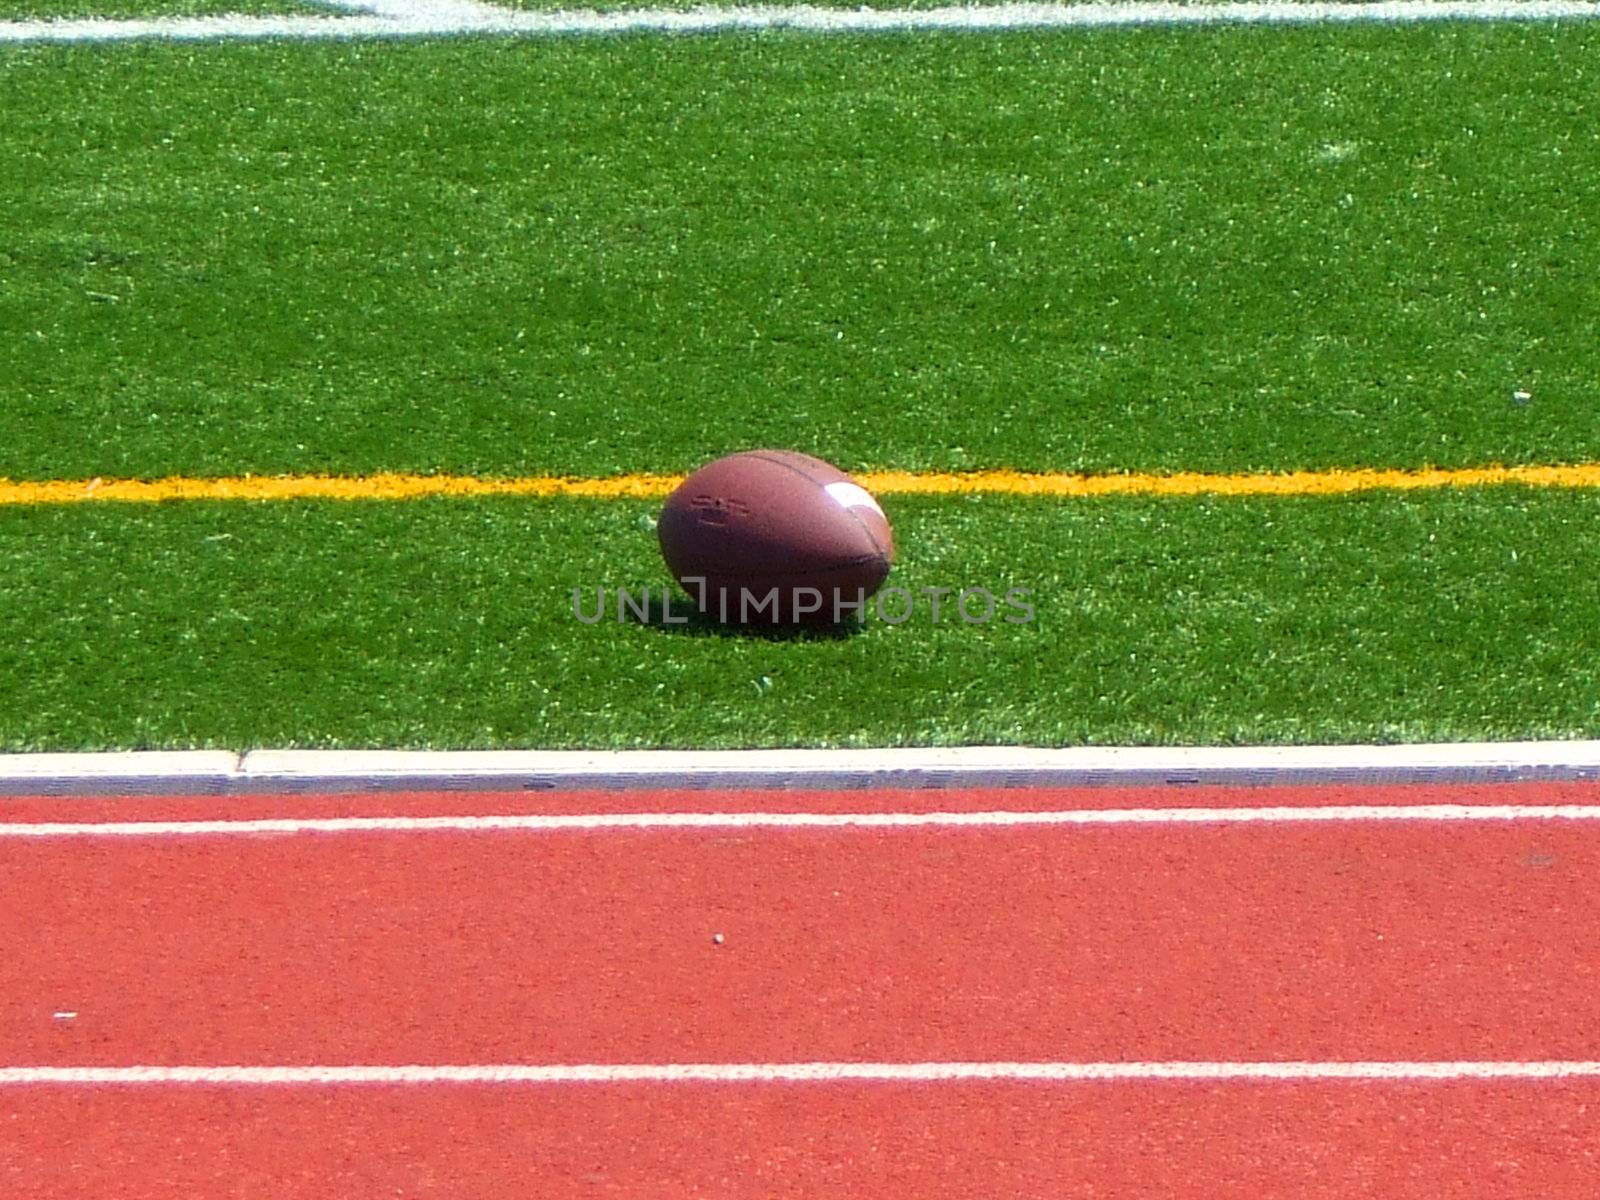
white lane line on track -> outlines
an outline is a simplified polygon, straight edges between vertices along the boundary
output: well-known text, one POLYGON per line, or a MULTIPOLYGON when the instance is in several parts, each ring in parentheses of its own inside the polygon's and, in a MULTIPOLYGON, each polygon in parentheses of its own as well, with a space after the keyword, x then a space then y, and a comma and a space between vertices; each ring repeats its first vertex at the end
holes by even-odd
POLYGON ((996 1062, 700 1064, 315 1066, 22 1067, 0 1068, 0 1085, 277 1085, 310 1086, 459 1084, 760 1083, 1028 1081, 1061 1082, 1180 1081, 1209 1082, 1551 1080, 1600 1077, 1600 1061, 1327 1062, 1178 1062, 996 1062))
POLYGON ((1056 826, 1268 824, 1327 822, 1423 822, 1600 821, 1600 805, 1463 805, 1437 804, 1402 806, 1330 806, 1231 808, 1170 808, 1038 811, 809 813, 735 812, 597 813, 411 817, 356 817, 124 822, 52 822, 0 824, 0 839, 38 839, 140 837, 164 838, 314 834, 484 832, 540 832, 687 829, 823 829, 990 828, 1056 826))
POLYGON ((1381 0, 1371 3, 1300 3, 1293 0, 1220 4, 1129 3, 965 5, 923 10, 827 9, 807 6, 543 12, 517 11, 455 0, 410 5, 401 0, 374 0, 370 14, 343 16, 277 16, 225 15, 189 18, 41 20, 0 22, 0 42, 78 42, 154 38, 200 40, 288 37, 305 39, 409 36, 470 33, 530 36, 582 36, 633 32, 700 33, 742 30, 790 29, 816 33, 864 33, 898 31, 1049 29, 1238 24, 1378 23, 1576 19, 1600 18, 1600 4, 1591 0, 1381 0))

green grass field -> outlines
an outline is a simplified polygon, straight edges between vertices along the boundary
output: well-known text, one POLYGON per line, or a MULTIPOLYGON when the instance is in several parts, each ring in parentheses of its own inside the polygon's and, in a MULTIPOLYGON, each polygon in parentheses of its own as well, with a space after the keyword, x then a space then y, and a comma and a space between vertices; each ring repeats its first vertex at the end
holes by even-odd
POLYGON ((932 622, 926 603, 902 626, 875 622, 854 636, 734 637, 701 628, 576 621, 571 587, 663 585, 667 578, 643 529, 650 506, 613 502, 216 505, 42 509, 5 517, 13 564, 0 588, 0 678, 7 680, 3 744, 14 749, 80 745, 512 745, 589 746, 1375 740, 1569 734, 1600 722, 1600 580, 1590 559, 1600 499, 1505 490, 1430 498, 1067 504, 928 499, 890 504, 907 563, 895 581, 913 590, 942 585, 1030 586, 1037 619, 1031 624, 932 622))
MULTIPOLYGON (((406 470, 510 474, 675 471, 749 444, 786 445, 861 467, 1219 471, 1600 461, 1600 126, 1594 65, 1600 26, 1579 23, 1164 30, 847 38, 798 35, 0 48, 0 279, 0 477, 19 479, 406 470)), ((0 746, 18 748, 229 745, 569 746, 1300 741, 1600 734, 1596 494, 1500 489, 1327 500, 892 500, 905 584, 1034 588, 1036 624, 871 623, 856 636, 776 639, 573 620, 571 586, 661 584, 647 504, 531 501, 0 508, 0 746)))
POLYGON ((0 166, 12 216, 0 245, 10 343, 0 428, 0 473, 17 477, 372 469, 599 472, 669 469, 753 441, 804 447, 850 466, 1204 469, 1599 459, 1600 131, 1592 85, 1597 28, 1537 25, 826 39, 795 36, 10 50, 0 84, 0 166))

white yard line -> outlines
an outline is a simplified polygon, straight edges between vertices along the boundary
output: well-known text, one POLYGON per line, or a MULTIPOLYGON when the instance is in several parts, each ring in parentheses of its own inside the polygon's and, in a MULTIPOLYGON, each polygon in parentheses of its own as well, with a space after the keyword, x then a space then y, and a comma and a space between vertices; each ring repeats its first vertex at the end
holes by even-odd
POLYGON ((1600 1077, 1600 1061, 1179 1062, 942 1062, 906 1063, 843 1062, 686 1064, 312 1066, 0 1067, 0 1085, 272 1085, 317 1086, 446 1084, 787 1083, 908 1082, 922 1083, 1002 1080, 1059 1082, 1176 1081, 1212 1082, 1542 1080, 1600 1077))
POLYGON ((347 790, 528 790, 974 788, 1101 786, 1272 785, 1462 783, 1600 779, 1600 741, 1361 746, 987 748, 983 747, 717 751, 317 751, 282 750, 0 755, 0 794, 313 792, 347 790))
POLYGON ((1600 822, 1600 805, 1438 805, 1105 809, 1083 809, 1043 811, 790 813, 786 812, 676 812, 294 818, 224 820, 0 823, 0 840, 40 840, 70 838, 166 838, 319 834, 420 834, 510 832, 544 833, 628 830, 877 829, 1207 825, 1382 822, 1487 823, 1521 821, 1600 822))
POLYGON ((1258 3, 1185 4, 1161 3, 1018 4, 950 7, 930 10, 841 10, 802 6, 639 10, 603 13, 589 11, 521 12, 459 0, 372 0, 368 3, 340 0, 341 6, 369 10, 368 16, 276 16, 222 15, 214 17, 0 22, 0 43, 105 41, 150 38, 194 40, 270 38, 338 38, 470 33, 533 36, 575 36, 635 32, 699 33, 738 30, 791 29, 819 33, 853 33, 895 31, 1046 29, 1237 24, 1380 23, 1459 20, 1482 21, 1585 19, 1600 16, 1600 3, 1589 0, 1395 0, 1373 3, 1300 3, 1292 0, 1258 3))
POLYGON ((408 24, 468 23, 485 21, 507 13, 506 8, 472 0, 313 0, 330 8, 365 14, 387 20, 408 24))

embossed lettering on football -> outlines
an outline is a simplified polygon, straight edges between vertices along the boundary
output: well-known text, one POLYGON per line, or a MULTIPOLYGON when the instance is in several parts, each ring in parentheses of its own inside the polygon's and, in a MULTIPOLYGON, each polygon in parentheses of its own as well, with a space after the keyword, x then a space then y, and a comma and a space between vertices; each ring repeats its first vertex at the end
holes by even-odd
POLYGON ((666 566, 703 613, 720 621, 739 624, 829 623, 865 615, 865 601, 884 583, 893 560, 893 539, 887 519, 876 501, 845 473, 817 458, 791 451, 755 450, 720 458, 692 474, 668 497, 657 527, 666 566))

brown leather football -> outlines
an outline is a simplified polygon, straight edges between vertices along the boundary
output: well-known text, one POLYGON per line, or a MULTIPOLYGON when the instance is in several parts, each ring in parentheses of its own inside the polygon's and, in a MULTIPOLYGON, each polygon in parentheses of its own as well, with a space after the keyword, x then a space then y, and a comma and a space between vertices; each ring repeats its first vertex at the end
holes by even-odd
POLYGON ((720 458, 692 474, 668 497, 657 528, 666 565, 704 615, 733 624, 832 623, 866 615, 865 601, 885 582, 893 559, 893 539, 887 519, 876 501, 845 473, 817 458, 791 451, 755 450, 720 458))

